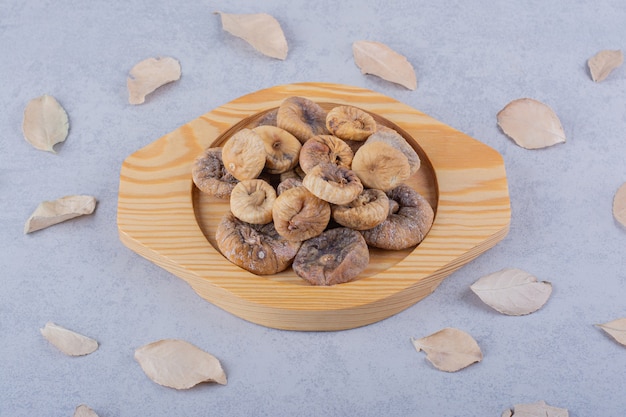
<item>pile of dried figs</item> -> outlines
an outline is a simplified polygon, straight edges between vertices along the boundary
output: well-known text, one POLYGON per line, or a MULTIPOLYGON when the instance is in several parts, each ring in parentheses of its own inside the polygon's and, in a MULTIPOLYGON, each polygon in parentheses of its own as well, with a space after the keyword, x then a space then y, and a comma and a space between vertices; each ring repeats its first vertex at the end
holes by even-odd
POLYGON ((216 232, 217 247, 229 261, 253 273, 261 275, 274 274, 291 267, 299 277, 314 285, 334 285, 356 279, 369 263, 369 247, 393 250, 409 248, 421 242, 433 223, 434 213, 426 199, 404 182, 420 168, 420 158, 410 144, 395 130, 377 123, 370 114, 356 107, 345 105, 335 107, 327 112, 318 104, 307 98, 294 96, 285 99, 277 109, 267 114, 252 127, 238 130, 220 147, 208 147, 195 161, 192 173, 194 182, 201 191, 216 197, 230 200, 230 210, 221 220, 216 232))

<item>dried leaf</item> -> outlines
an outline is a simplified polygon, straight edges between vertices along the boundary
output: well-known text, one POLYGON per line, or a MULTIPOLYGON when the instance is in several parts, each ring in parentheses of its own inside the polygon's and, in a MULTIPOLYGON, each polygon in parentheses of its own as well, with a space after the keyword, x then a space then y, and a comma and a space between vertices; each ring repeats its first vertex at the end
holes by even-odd
POLYGON ((370 74, 375 75, 385 80, 399 84, 411 90, 417 89, 417 81, 414 69, 410 62, 402 55, 396 52, 384 44, 378 42, 361 40, 354 42, 352 47, 355 62, 363 74, 370 74))
POLYGON ((67 196, 51 201, 45 201, 40 204, 26 222, 24 230, 25 234, 39 230, 65 221, 79 216, 91 214, 95 210, 96 204, 96 200, 94 196, 80 195, 74 195, 72 196, 67 196))
POLYGON ((171 57, 158 57, 156 58, 148 58, 136 64, 131 70, 127 79, 127 86, 129 94, 129 103, 136 105, 141 104, 145 102, 145 97, 163 85, 180 79, 181 75, 181 67, 179 62, 175 59, 171 57))
POLYGON ((626 346, 626 318, 620 318, 604 324, 596 325, 613 337, 616 341, 622 345, 626 346))
POLYGON ((212 355, 185 341, 174 339, 164 339, 136 349, 134 357, 151 380, 161 385, 177 389, 188 389, 202 382, 210 381, 225 385, 227 381, 226 376, 218 359, 212 355))
POLYGON ((626 226, 626 182, 619 187, 614 197, 613 204, 613 213, 614 217, 618 222, 624 226, 626 226))
POLYGON ((216 12, 221 15, 222 28, 233 35, 243 39, 260 52, 270 57, 283 60, 287 57, 288 51, 288 44, 279 22, 273 16, 264 13, 252 14, 231 14, 216 12))
POLYGON ((89 354, 98 349, 98 342, 93 339, 59 326, 49 321, 40 331, 44 338, 64 353, 71 356, 80 356, 89 354))
POLYGON ((65 141, 68 134, 69 126, 69 122, 67 113, 54 97, 48 95, 44 95, 30 101, 25 108, 22 127, 24 137, 31 145, 37 149, 54 153, 53 145, 65 141))
POLYGON ((560 408, 547 405, 543 400, 536 403, 524 404, 519 404, 515 405, 513 410, 506 410, 502 413, 502 417, 552 417, 570 417, 567 409, 560 408))
POLYGON ((623 54, 621 50, 604 50, 599 52, 588 60, 587 62, 593 81, 597 82, 604 81, 612 71, 622 65, 623 61, 623 54))
POLYGON ((536 100, 528 98, 521 98, 513 101, 506 105, 497 115, 497 121, 504 133, 510 137, 520 146, 527 149, 534 149, 543 148, 567 141, 559 119, 552 109, 548 106, 536 100))
POLYGON ((452 328, 445 328, 429 336, 419 339, 412 338, 412 343, 417 351, 423 350, 427 353, 427 358, 437 369, 448 372, 455 372, 468 366, 473 363, 482 361, 482 353, 476 341, 467 333, 458 329, 452 328))
POLYGON ((73 417, 98 417, 98 415, 89 407, 85 405, 79 405, 75 410, 73 417))
POLYGON ((539 282, 536 277, 522 270, 512 268, 510 269, 504 269, 481 278, 471 285, 471 290, 480 297, 483 302, 501 313, 516 316, 529 314, 536 311, 546 303, 552 292, 552 287, 551 283, 545 281, 539 282))

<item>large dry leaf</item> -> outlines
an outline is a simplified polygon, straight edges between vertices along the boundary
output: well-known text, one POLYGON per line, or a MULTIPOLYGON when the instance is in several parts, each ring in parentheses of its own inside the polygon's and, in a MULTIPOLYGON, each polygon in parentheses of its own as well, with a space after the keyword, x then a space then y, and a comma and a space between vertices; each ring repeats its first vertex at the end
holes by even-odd
POLYGON ((171 57, 158 57, 156 58, 148 58, 136 64, 131 70, 127 79, 127 86, 129 94, 129 103, 135 105, 145 103, 145 97, 163 85, 180 79, 181 75, 181 67, 179 61, 171 57))
POLYGON ((272 16, 266 13, 250 14, 231 14, 216 12, 221 15, 222 28, 233 35, 243 39, 260 52, 270 57, 283 60, 287 57, 288 51, 288 44, 279 22, 272 16))
POLYGON ((427 358, 437 369, 448 372, 455 372, 468 366, 474 363, 482 361, 482 353, 476 341, 467 333, 461 330, 453 328, 445 328, 429 336, 419 339, 412 338, 412 343, 417 351, 423 350, 427 353, 427 358))
POLYGON ((620 318, 604 324, 596 325, 613 337, 616 341, 622 345, 626 346, 626 318, 620 318))
POLYGON ((95 210, 96 204, 96 200, 94 196, 80 195, 74 195, 72 196, 67 196, 51 201, 45 201, 40 204, 26 222, 24 230, 25 234, 39 230, 71 219, 79 216, 91 214, 95 210))
POLYGON ((62 327, 50 322, 49 322, 40 330, 43 337, 65 354, 72 356, 80 356, 89 354, 98 349, 98 342, 93 339, 62 327))
POLYGON ((515 405, 513 410, 506 410, 500 415, 503 417, 570 417, 567 409, 555 407, 548 405, 543 401, 536 402, 538 403, 520 404, 515 405))
POLYGON ((626 182, 619 187, 614 197, 613 204, 613 213, 614 217, 618 222, 624 226, 626 226, 626 182))
POLYGON ((354 42, 352 47, 355 62, 363 74, 370 74, 375 75, 381 78, 401 85, 411 90, 417 89, 417 81, 414 69, 410 62, 402 55, 396 52, 384 44, 379 42, 361 40, 354 42))
POLYGON ((517 316, 529 314, 536 311, 546 303, 552 292, 552 287, 551 283, 544 281, 540 282, 537 278, 526 272, 519 269, 512 268, 506 269, 484 276, 471 285, 471 290, 479 296, 483 302, 498 311, 504 314, 517 316))
POLYGON ((598 82, 603 81, 615 69, 622 65, 623 61, 623 54, 621 50, 604 50, 599 52, 588 60, 587 62, 593 81, 598 82))
POLYGON ((98 415, 89 407, 85 405, 79 405, 75 410, 73 417, 98 417, 98 415))
POLYGON ((30 101, 25 108, 22 127, 24 137, 31 145, 37 149, 55 153, 53 146, 58 143, 65 141, 68 134, 69 126, 69 122, 67 113, 54 97, 48 95, 44 95, 30 101))
POLYGON ((185 341, 176 339, 166 339, 157 341, 136 349, 134 357, 148 377, 158 384, 177 389, 188 389, 202 382, 209 381, 224 385, 227 383, 227 378, 218 359, 212 355, 185 341))
POLYGON ((566 141, 565 134, 559 119, 552 109, 545 104, 530 98, 521 98, 513 101, 506 105, 497 115, 497 121, 504 133, 510 137, 520 146, 527 149, 535 149, 542 148, 565 142, 566 141))

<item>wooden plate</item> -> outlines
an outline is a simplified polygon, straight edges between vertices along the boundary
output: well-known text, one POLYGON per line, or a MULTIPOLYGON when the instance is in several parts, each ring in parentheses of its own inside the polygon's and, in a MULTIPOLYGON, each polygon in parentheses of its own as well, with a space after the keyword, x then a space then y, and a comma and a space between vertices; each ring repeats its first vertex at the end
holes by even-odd
POLYGON ((432 292, 445 277, 496 244, 507 235, 510 221, 510 204, 504 164, 501 156, 492 148, 394 99, 363 88, 335 84, 301 83, 273 87, 238 98, 203 115, 130 155, 123 163, 121 170, 118 206, 118 228, 121 241, 129 248, 188 282, 201 297, 241 318, 269 327, 293 330, 342 330, 367 325, 391 316, 414 304, 432 292), (436 212, 434 224, 423 242, 416 247, 402 251, 372 250, 369 266, 357 281, 328 287, 311 286, 295 275, 291 269, 272 276, 257 276, 233 265, 219 253, 214 237, 218 221, 228 209, 228 202, 207 196, 196 188, 191 177, 191 167, 196 157, 208 146, 219 146, 235 131, 254 124, 289 96, 304 96, 317 102, 327 109, 343 104, 357 106, 376 116, 378 122, 397 129, 420 155, 422 166, 407 182, 428 199, 436 212))

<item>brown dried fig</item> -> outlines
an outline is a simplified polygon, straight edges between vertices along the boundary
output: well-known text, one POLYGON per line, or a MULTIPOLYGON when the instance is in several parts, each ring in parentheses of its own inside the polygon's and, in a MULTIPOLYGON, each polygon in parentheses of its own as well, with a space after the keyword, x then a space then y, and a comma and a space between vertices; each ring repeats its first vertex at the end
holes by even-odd
POLYGON ((366 143, 369 143, 377 141, 381 141, 389 144, 403 153, 407 158, 410 168, 410 174, 412 175, 419 170, 421 164, 420 159, 417 153, 413 148, 406 140, 406 139, 395 130, 387 127, 381 126, 377 131, 368 138, 366 143))
POLYGON ((192 177, 196 186, 203 192, 218 198, 228 199, 238 180, 227 172, 222 161, 222 148, 218 147, 204 149, 206 150, 195 160, 192 170, 192 177))
POLYGON ((278 195, 282 194, 286 190, 300 186, 302 186, 302 181, 300 178, 290 177, 291 178, 287 178, 279 183, 276 190, 277 194, 278 195))
POLYGON ((298 241, 303 241, 318 235, 325 229, 329 222, 331 214, 330 204, 314 195, 304 187, 295 187, 284 191, 276 198, 273 208, 273 219, 276 230, 280 235, 289 240, 298 241))
POLYGON ((254 225, 241 221, 229 212, 222 219, 216 230, 216 238, 219 250, 228 260, 238 266, 258 275, 264 275, 275 274, 289 268, 300 246, 300 242, 290 241, 278 234, 272 223, 261 225, 254 225))
POLYGON ((386 193, 390 201, 390 206, 395 211, 390 213, 386 220, 374 228, 361 232, 368 245, 382 249, 397 250, 408 248, 419 244, 424 238, 432 226, 434 218, 434 211, 426 199, 406 184, 402 184, 386 193))
POLYGON ((271 174, 278 174, 293 169, 298 163, 299 154, 302 146, 297 138, 283 129, 273 126, 258 126, 252 130, 260 136, 264 144, 266 156, 265 169, 271 174))
POLYGON ((316 135, 307 140, 302 147, 299 158, 301 168, 306 174, 315 166, 323 162, 328 162, 348 168, 350 168, 354 154, 348 145, 344 141, 333 135, 316 135))
POLYGON ((343 226, 356 230, 365 230, 373 228, 384 221, 387 217, 389 213, 389 200, 387 196, 383 191, 376 189, 366 189, 348 204, 340 205, 332 205, 331 208, 332 217, 335 221, 343 226))
POLYGON ((330 133, 342 139, 347 140, 363 141, 376 131, 376 123, 373 117, 368 113, 362 110, 352 106, 338 106, 329 111, 326 118, 326 126, 330 133))
POLYGON ((253 224, 265 224, 272 221, 272 209, 276 196, 276 192, 272 186, 267 182, 261 179, 242 180, 237 184, 232 191, 230 199, 230 209, 234 216, 245 222, 253 224))
POLYGON ((224 145, 222 149, 222 159, 226 170, 239 180, 252 179, 257 178, 265 166, 266 157, 265 152, 265 146, 260 136, 250 129, 245 128, 234 134, 224 145))
POLYGON ((312 168, 307 174, 303 180, 303 186, 316 196, 321 199, 333 204, 347 204, 356 198, 363 191, 363 185, 355 173, 350 169, 330 163, 321 163, 312 168))
POLYGON ((380 189, 384 191, 390 190, 409 178, 411 174, 410 167, 407 157, 399 150, 387 143, 380 141, 376 141, 370 143, 366 142, 355 154, 352 163, 352 169, 360 179, 365 187, 380 189))
POLYGON ((278 109, 277 116, 277 126, 288 131, 296 137, 303 143, 313 136, 321 134, 327 134, 326 123, 326 112, 316 103, 306 98, 294 96, 286 99, 282 102, 278 109))
POLYGON ((303 242, 293 262, 292 266, 297 275, 312 284, 327 286, 353 281, 367 266, 369 262, 369 252, 366 242, 359 232, 343 227, 339 228, 330 229, 317 236, 303 242))

